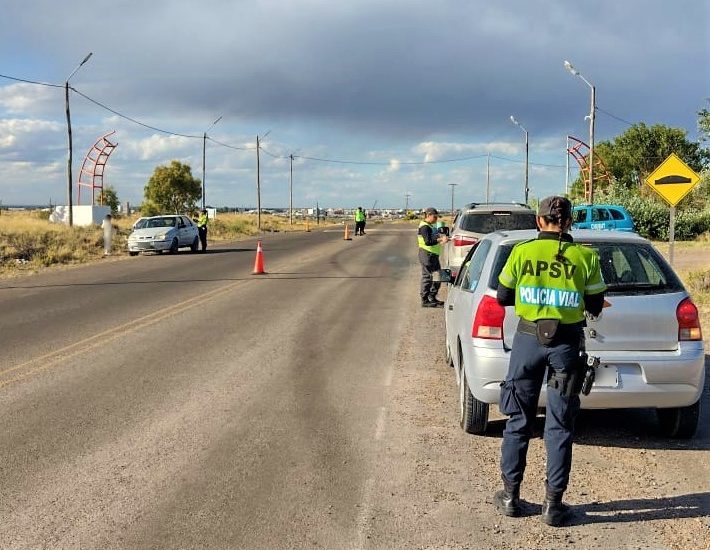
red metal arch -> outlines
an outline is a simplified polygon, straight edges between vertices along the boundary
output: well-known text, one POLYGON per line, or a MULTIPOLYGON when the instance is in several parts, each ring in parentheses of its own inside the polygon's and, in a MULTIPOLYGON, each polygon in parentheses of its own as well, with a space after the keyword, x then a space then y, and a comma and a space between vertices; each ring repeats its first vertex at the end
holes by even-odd
POLYGON ((79 174, 78 182, 78 204, 81 204, 81 193, 82 187, 86 187, 90 189, 91 205, 95 205, 97 201, 96 191, 99 190, 98 199, 98 204, 103 205, 104 171, 109 157, 118 144, 111 141, 107 138, 116 132, 112 131, 97 139, 86 155, 79 174))
MULTIPOLYGON (((589 166, 588 162, 589 154, 589 146, 582 141, 572 136, 567 136, 569 141, 574 143, 568 147, 567 151, 577 162, 580 170, 580 174, 584 182, 585 196, 585 200, 589 201, 590 197, 589 180, 589 166)), ((594 184, 596 189, 599 184, 606 188, 612 181, 612 177, 600 154, 595 150, 594 159, 594 184)))

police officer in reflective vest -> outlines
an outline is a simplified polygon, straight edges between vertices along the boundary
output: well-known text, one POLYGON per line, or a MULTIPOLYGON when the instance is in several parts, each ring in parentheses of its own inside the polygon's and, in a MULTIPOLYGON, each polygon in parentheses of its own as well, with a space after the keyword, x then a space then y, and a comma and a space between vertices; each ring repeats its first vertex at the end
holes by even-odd
POLYGON ((207 231, 208 217, 207 210, 203 209, 200 214, 198 218, 197 223, 198 232, 201 243, 201 248, 202 252, 205 252, 207 247, 207 231))
POLYGON ((434 274, 438 274, 441 269, 439 258, 441 251, 441 245, 449 240, 446 235, 440 234, 434 226, 438 218, 438 211, 434 208, 430 207, 425 209, 425 219, 421 221, 418 230, 418 244, 419 248, 418 255, 420 263, 422 267, 420 292, 422 307, 436 307, 441 306, 445 303, 436 298, 441 282, 434 281, 434 274))
POLYGON ((572 222, 572 206, 568 198, 553 196, 542 200, 539 206, 537 224, 540 231, 537 239, 520 243, 514 247, 499 276, 497 299, 502 306, 515 305, 515 312, 520 319, 513 343, 506 381, 501 385, 500 411, 509 417, 504 431, 501 452, 501 471, 504 489, 494 494, 494 502, 499 511, 508 516, 518 516, 521 512, 519 497, 526 464, 526 455, 537 411, 542 384, 547 381, 547 400, 544 438, 547 451, 547 472, 541 520, 549 525, 560 526, 568 519, 570 508, 562 502, 563 493, 567 489, 571 466, 574 423, 580 407, 579 395, 585 369, 579 362, 584 343, 585 310, 596 317, 602 311, 606 287, 601 276, 599 259, 595 251, 587 247, 575 244, 568 232, 572 222), (543 380, 547 366, 547 380, 543 380))
POLYGON ((364 231, 366 223, 366 215, 362 207, 358 207, 355 213, 355 235, 364 235, 366 231, 364 231))

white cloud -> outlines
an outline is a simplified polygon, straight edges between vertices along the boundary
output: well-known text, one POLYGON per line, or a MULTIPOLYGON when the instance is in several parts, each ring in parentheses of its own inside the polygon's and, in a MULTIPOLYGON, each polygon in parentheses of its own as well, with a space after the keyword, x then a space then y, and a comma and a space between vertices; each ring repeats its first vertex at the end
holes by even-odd
POLYGON ((397 159, 391 159, 389 164, 387 168, 387 172, 391 173, 400 171, 401 162, 397 159))
POLYGON ((149 137, 127 142, 125 147, 129 152, 135 154, 141 161, 154 160, 163 160, 167 157, 174 158, 195 152, 194 151, 197 146, 196 140, 179 136, 165 136, 154 134, 149 137))
POLYGON ((440 142, 429 141, 420 143, 412 149, 414 153, 424 156, 424 161, 431 162, 459 157, 474 156, 479 154, 483 156, 487 153, 494 153, 512 155, 519 153, 519 146, 506 142, 470 143, 462 143, 440 142))
POLYGON ((21 114, 25 116, 38 116, 50 114, 59 114, 64 108, 64 102, 62 90, 57 88, 53 88, 26 83, 18 83, 0 87, 0 109, 4 109, 9 114, 21 114))

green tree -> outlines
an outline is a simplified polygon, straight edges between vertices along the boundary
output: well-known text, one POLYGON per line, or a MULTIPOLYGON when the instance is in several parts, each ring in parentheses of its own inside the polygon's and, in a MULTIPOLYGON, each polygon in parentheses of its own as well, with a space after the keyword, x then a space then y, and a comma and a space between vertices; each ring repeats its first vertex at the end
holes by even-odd
MULTIPOLYGON (((701 141, 710 141, 710 110, 707 108, 702 108, 698 113, 698 127, 701 141)), ((710 104, 710 99, 707 99, 706 102, 710 104)))
POLYGON ((192 211, 197 200, 201 198, 201 180, 192 176, 190 165, 174 160, 168 165, 158 166, 155 170, 144 190, 145 201, 144 205, 150 205, 153 210, 155 206, 161 212, 180 213, 192 211))
MULTIPOLYGON (((631 190, 644 189, 644 179, 673 152, 697 172, 701 172, 710 163, 710 150, 703 148, 700 143, 688 140, 686 130, 660 125, 647 126, 643 122, 633 126, 612 140, 599 142, 595 147, 595 153, 604 161, 615 187, 631 190)), ((572 186, 571 196, 576 199, 583 195, 583 185, 579 176, 572 186)), ((595 190, 603 191, 605 182, 596 178, 602 176, 597 169, 595 175, 595 190)), ((702 128, 704 114, 701 110, 699 124, 702 128)))
POLYGON ((103 204, 110 207, 112 215, 115 215, 118 211, 120 203, 116 190, 113 186, 106 186, 103 190, 103 204))

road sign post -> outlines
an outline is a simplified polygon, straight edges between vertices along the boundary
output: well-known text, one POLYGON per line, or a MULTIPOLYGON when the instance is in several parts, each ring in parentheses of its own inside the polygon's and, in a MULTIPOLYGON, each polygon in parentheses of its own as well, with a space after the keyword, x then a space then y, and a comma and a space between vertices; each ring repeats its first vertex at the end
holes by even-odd
POLYGON ((673 265, 676 205, 687 195, 700 180, 700 176, 696 173, 673 152, 644 181, 670 205, 669 241, 669 263, 673 265))

